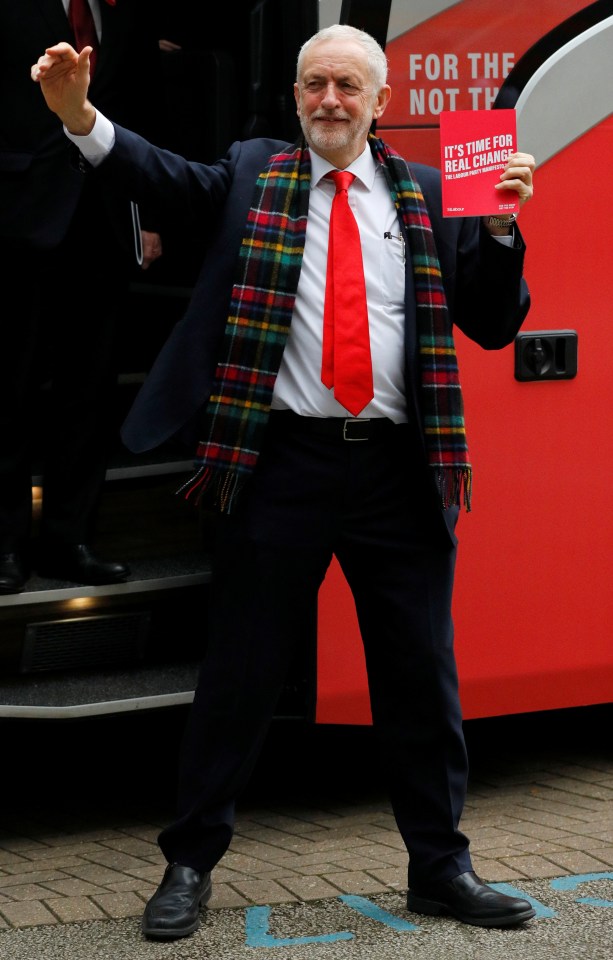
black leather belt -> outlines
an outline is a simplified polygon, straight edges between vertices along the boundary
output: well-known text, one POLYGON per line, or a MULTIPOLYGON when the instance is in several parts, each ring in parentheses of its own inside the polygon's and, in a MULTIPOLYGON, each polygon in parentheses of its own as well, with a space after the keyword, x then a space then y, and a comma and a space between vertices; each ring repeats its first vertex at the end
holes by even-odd
POLYGON ((271 425, 294 431, 309 433, 320 436, 343 441, 368 441, 392 435, 394 431, 407 424, 397 424, 387 418, 323 418, 298 415, 291 411, 282 411, 272 410, 271 415, 271 425))

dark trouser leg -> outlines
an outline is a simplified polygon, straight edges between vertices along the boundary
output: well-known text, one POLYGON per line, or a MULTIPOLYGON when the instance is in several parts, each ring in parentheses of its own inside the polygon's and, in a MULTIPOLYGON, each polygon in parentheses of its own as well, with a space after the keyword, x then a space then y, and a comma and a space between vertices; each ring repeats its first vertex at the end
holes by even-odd
POLYGON ((467 838, 457 829, 466 792, 467 762, 462 728, 453 645, 451 602, 455 549, 446 533, 437 526, 437 507, 428 508, 430 497, 410 455, 371 448, 356 452, 362 462, 356 477, 367 477, 378 504, 358 479, 355 499, 347 511, 342 537, 336 551, 354 593, 366 655, 373 718, 396 819, 410 854, 409 878, 449 879, 471 868, 467 838))
POLYGON ((228 848, 232 834, 235 799, 244 788, 258 756, 284 682, 296 642, 303 642, 303 623, 310 620, 319 587, 332 554, 330 509, 338 497, 333 490, 337 469, 304 447, 302 439, 279 442, 270 434, 255 477, 241 495, 231 516, 220 518, 211 595, 208 645, 188 726, 180 773, 178 819, 160 835, 160 845, 167 859, 200 870, 210 870, 228 848))
POLYGON ((0 552, 22 551, 28 548, 31 521, 32 445, 37 435, 35 428, 34 400, 37 381, 36 365, 37 353, 37 322, 41 295, 40 258, 36 255, 2 246, 0 252, 3 268, 4 299, 2 348, 0 356, 0 552))
MULTIPOLYGON (((43 314, 41 334, 50 362, 50 383, 46 398, 46 430, 41 533, 43 537, 67 543, 90 542, 94 535, 96 515, 105 477, 110 436, 113 428, 113 399, 116 391, 115 332, 124 304, 128 280, 125 262, 116 250, 117 244, 102 231, 99 245, 94 230, 83 222, 88 211, 78 210, 67 237, 50 258, 56 301, 61 293, 61 311, 55 322, 45 324, 43 314)), ((97 222, 89 210, 89 223, 97 222)))
POLYGON ((90 538, 105 473, 111 418, 111 403, 116 382, 114 359, 114 330, 129 278, 126 258, 108 232, 108 226, 83 196, 67 236, 56 249, 37 251, 2 245, 2 257, 6 302, 13 305, 3 310, 3 344, 0 360, 0 550, 26 549, 30 537, 32 468, 36 465, 43 473, 42 535, 74 544, 90 538))
POLYGON ((257 759, 287 675, 297 637, 301 637, 301 625, 309 616, 309 605, 316 602, 317 586, 312 569, 298 563, 293 551, 265 547, 237 539, 235 552, 227 542, 218 549, 215 565, 216 582, 212 590, 209 643, 189 720, 180 779, 179 802, 180 820, 161 835, 159 843, 168 860, 201 870, 210 870, 228 848, 232 834, 235 800, 245 787, 257 759))

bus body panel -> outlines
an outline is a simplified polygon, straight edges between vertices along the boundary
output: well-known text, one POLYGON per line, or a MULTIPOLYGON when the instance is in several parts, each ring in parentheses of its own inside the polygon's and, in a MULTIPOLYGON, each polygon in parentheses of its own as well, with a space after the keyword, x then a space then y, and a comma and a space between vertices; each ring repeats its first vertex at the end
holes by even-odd
MULTIPOLYGON (((605 702, 613 699, 612 591, 607 587, 613 526, 608 494, 613 466, 609 442, 613 391, 606 346, 611 310, 610 252, 613 247, 613 230, 608 213, 613 194, 608 168, 613 150, 613 119, 611 115, 562 148, 536 169, 535 200, 522 210, 520 223, 527 242, 526 274, 533 305, 521 332, 575 330, 578 336, 578 373, 573 379, 520 382, 514 376, 514 346, 486 353, 458 332, 456 340, 466 408, 468 439, 475 472, 473 513, 459 517, 459 557, 454 604, 455 638, 464 717, 471 718, 605 702)), ((465 0, 388 43, 393 100, 377 132, 407 157, 439 166, 437 116, 427 109, 429 92, 465 85, 455 97, 455 109, 484 108, 483 93, 468 94, 465 86, 480 87, 470 68, 488 53, 491 72, 503 63, 516 63, 528 48, 563 19, 587 6, 581 3, 514 4, 506 9, 487 0, 465 0), (425 113, 411 113, 410 90, 429 69, 424 100, 414 97, 413 109, 426 105, 425 113)), ((371 723, 364 657, 351 595, 335 560, 319 594, 317 721, 323 723, 371 723)), ((538 124, 533 124, 533 140, 519 146, 539 157, 538 124)), ((435 94, 429 102, 449 110, 449 94, 435 94)), ((506 79, 501 76, 482 79, 482 91, 506 79)), ((595 64, 593 83, 602 75, 601 64, 595 64)))

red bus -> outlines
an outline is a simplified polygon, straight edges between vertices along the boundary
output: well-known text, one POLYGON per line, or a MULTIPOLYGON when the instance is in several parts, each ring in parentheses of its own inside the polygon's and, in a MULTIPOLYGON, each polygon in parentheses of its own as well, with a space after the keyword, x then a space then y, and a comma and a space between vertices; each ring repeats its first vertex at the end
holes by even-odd
MULTIPOLYGON (((535 199, 521 214, 521 227, 527 243, 526 274, 533 305, 515 345, 488 355, 458 333, 457 343, 475 477, 473 513, 458 520, 459 556, 454 612, 457 655, 464 715, 470 718, 608 702, 613 699, 612 593, 608 588, 613 515, 608 502, 609 476, 613 463, 606 437, 612 429, 613 387, 605 351, 611 314, 611 257, 613 229, 606 214, 613 187, 608 171, 613 150, 613 3, 551 0, 535 5, 526 0, 503 5, 492 0, 416 3, 392 2, 386 43, 393 97, 377 131, 408 158, 439 166, 438 119, 441 110, 516 108, 520 148, 536 155, 535 199), (529 362, 535 350, 544 352, 543 364, 529 362)), ((352 605, 338 568, 332 568, 319 598, 318 721, 366 723, 370 717, 363 659, 352 605)))
MULTIPOLYGON (((474 718, 613 701, 612 593, 607 589, 608 549, 613 530, 607 494, 611 457, 606 441, 613 404, 605 351, 612 287, 608 266, 613 230, 607 211, 613 188, 607 169, 613 146, 613 1, 545 0, 536 7, 527 0, 504 4, 492 0, 248 0, 204 5, 176 2, 172 7, 175 48, 163 51, 168 146, 207 163, 222 155, 234 139, 262 135, 294 139, 298 130, 291 90, 299 45, 320 26, 346 21, 370 31, 387 48, 393 97, 377 131, 409 159, 439 165, 438 118, 442 110, 515 108, 520 148, 537 156, 536 199, 521 212, 521 228, 527 243, 526 274, 534 305, 514 346, 487 354, 457 333, 457 344, 475 476, 473 512, 460 518, 454 620, 464 716, 474 718)), ((191 452, 171 444, 146 456, 129 456, 119 443, 108 469, 99 543, 130 562, 133 572, 127 584, 91 588, 34 578, 22 594, 0 597, 0 716, 63 718, 160 707, 190 702, 204 639, 191 625, 202 620, 209 570, 206 554, 207 518, 173 495, 191 469, 191 452)), ((305 637, 278 712, 327 724, 368 724, 370 717, 365 667, 352 599, 337 564, 332 564, 310 622, 296 625, 305 637)), ((194 238, 177 238, 162 262, 133 282, 129 301, 122 306, 125 331, 114 421, 119 426, 139 385, 188 298, 199 253, 194 238)), ((40 495, 40 479, 33 476, 34 496, 40 495)))

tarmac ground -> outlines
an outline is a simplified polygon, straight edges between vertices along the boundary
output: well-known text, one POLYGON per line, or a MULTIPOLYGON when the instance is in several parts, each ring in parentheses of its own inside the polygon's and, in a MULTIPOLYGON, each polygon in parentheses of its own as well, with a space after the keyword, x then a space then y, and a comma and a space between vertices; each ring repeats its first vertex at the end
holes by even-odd
POLYGON ((452 919, 419 917, 405 910, 406 858, 378 772, 376 748, 370 728, 340 728, 281 723, 274 726, 250 787, 240 802, 235 840, 213 875, 214 895, 200 929, 190 938, 165 944, 143 940, 139 918, 165 867, 156 843, 157 831, 172 817, 177 753, 185 713, 176 711, 74 722, 2 721, 5 784, 0 799, 0 960, 174 960, 272 957, 279 960, 385 960, 395 958, 474 960, 562 958, 610 959, 613 954, 613 751, 610 734, 613 704, 558 712, 468 722, 466 729, 472 772, 462 828, 469 834, 476 872, 502 890, 531 898, 537 918, 514 930, 492 930, 463 925, 452 919))

